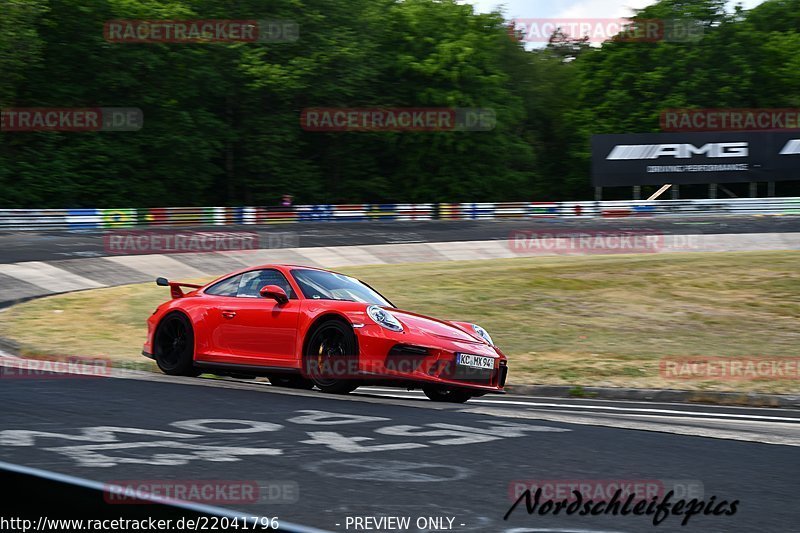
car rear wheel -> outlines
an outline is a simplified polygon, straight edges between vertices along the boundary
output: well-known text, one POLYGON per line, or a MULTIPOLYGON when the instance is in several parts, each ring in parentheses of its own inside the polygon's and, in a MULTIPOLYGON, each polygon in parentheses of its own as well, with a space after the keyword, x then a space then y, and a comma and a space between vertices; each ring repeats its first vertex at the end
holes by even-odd
POLYGON ((154 343, 154 355, 158 366, 166 375, 199 376, 202 372, 194 367, 193 363, 194 347, 194 339, 192 326, 188 319, 182 313, 173 313, 168 315, 160 322, 155 334, 154 343))
POLYGON ((351 327, 340 320, 331 319, 319 324, 313 331, 306 346, 306 351, 304 357, 304 370, 312 383, 324 392, 339 394, 346 394, 356 389, 360 385, 354 378, 351 371, 353 362, 357 362, 357 340, 351 327))
POLYGON ((426 386, 422 388, 424 393, 430 400, 438 402, 463 403, 470 399, 474 395, 467 391, 463 390, 433 386, 426 386))
POLYGON ((269 375, 268 378, 271 384, 274 386, 305 390, 309 390, 314 387, 314 383, 310 380, 304 378, 298 375, 269 375))

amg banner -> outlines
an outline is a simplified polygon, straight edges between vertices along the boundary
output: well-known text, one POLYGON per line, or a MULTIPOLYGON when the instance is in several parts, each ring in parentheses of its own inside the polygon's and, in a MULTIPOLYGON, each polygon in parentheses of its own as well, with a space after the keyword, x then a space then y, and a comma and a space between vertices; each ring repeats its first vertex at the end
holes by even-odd
POLYGON ((800 131, 792 133, 782 132, 732 132, 624 134, 594 135, 591 140, 592 156, 592 180, 594 186, 615 186, 742 182, 800 180, 800 131))

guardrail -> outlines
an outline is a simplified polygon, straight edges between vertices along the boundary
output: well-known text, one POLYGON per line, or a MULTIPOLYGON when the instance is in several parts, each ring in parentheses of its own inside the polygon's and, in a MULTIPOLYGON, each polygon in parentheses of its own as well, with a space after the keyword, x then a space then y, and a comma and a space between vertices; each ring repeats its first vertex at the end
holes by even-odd
POLYGON ((768 198, 614 201, 464 203, 302 205, 287 207, 176 207, 152 208, 87 209, 0 209, 0 230, 32 230, 55 229, 86 230, 94 229, 194 225, 257 225, 301 222, 450 220, 483 220, 508 218, 577 217, 624 217, 758 215, 800 215, 800 197, 768 198))
POLYGON ((330 533, 328 531, 278 520, 276 525, 266 517, 203 504, 155 497, 136 493, 135 502, 127 504, 109 503, 109 494, 127 494, 124 487, 0 461, 0 482, 15 489, 5 493, 0 519, 12 524, 9 530, 32 531, 63 531, 91 529, 89 522, 106 521, 118 524, 102 527, 110 529, 131 529, 152 530, 152 523, 159 523, 164 530, 229 530, 276 531, 288 533, 330 533), (123 520, 127 520, 128 527, 119 527, 123 520))

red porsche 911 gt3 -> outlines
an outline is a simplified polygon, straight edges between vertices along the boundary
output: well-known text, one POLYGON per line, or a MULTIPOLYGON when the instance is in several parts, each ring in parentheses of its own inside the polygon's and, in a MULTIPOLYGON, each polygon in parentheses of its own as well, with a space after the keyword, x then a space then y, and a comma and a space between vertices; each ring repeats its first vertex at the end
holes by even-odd
POLYGON ((352 277, 316 268, 288 265, 264 265, 234 272, 204 285, 173 282, 158 277, 157 284, 170 287, 172 299, 159 306, 148 320, 148 333, 142 354, 155 359, 161 371, 171 375, 196 376, 203 373, 241 377, 267 376, 273 385, 309 389, 315 386, 324 392, 349 393, 361 385, 373 384, 419 388, 433 401, 461 402, 490 392, 502 393, 507 373, 507 359, 484 329, 472 323, 440 320, 397 309, 392 303, 366 284, 352 277))

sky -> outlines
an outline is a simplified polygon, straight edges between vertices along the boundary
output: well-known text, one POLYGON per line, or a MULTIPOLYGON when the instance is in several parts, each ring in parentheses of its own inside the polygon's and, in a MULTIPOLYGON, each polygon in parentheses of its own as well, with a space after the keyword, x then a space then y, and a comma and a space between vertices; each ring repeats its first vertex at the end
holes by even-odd
MULTIPOLYGON (((639 8, 655 3, 653 0, 467 0, 463 2, 471 4, 480 12, 489 12, 499 6, 504 6, 504 12, 507 18, 607 18, 626 17, 633 14, 632 9, 639 8)), ((741 3, 745 9, 749 9, 761 3, 764 0, 739 0, 735 2, 728 2, 731 7, 737 3, 741 3)))

